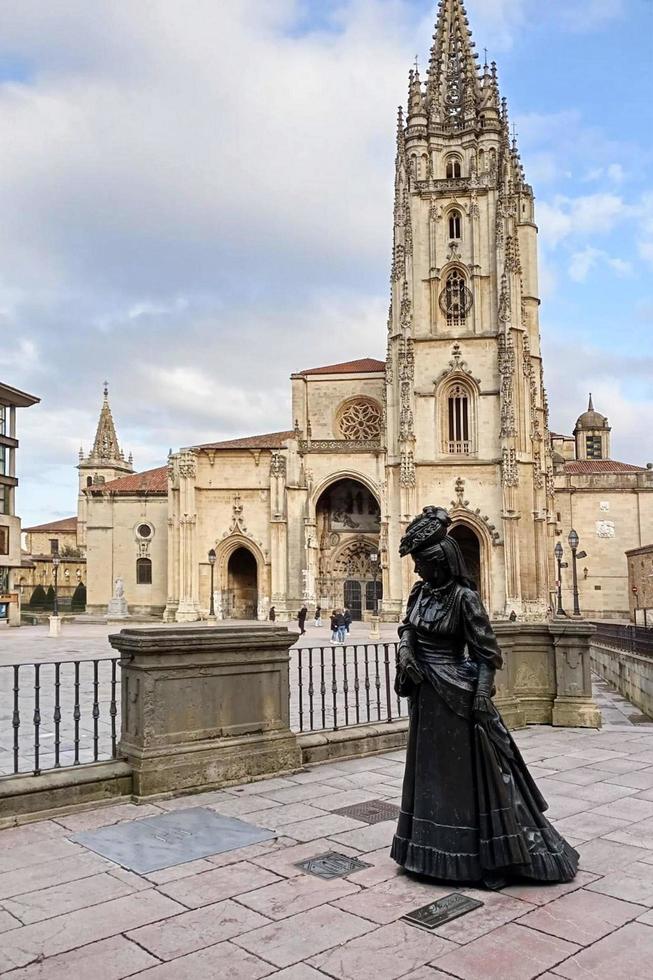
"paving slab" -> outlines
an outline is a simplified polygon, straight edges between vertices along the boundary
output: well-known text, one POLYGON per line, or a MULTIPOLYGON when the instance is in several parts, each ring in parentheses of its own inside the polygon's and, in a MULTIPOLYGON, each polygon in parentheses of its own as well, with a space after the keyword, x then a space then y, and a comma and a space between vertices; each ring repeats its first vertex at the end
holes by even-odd
POLYGON ((397 922, 390 926, 375 930, 341 945, 328 952, 312 958, 310 962, 329 976, 342 980, 394 980, 405 975, 407 970, 414 970, 454 949, 455 945, 438 936, 417 930, 406 923, 397 922))
POLYGON ((605 895, 596 893, 583 889, 564 896, 527 914, 520 924, 574 943, 580 946, 588 946, 641 915, 642 910, 640 906, 605 895))
POLYGON ((158 891, 172 899, 192 909, 215 903, 222 900, 234 897, 279 881, 278 876, 250 862, 242 862, 210 871, 158 886, 158 891))
POLYGON ((24 924, 38 922, 73 911, 86 908, 131 894, 141 889, 108 873, 92 876, 20 895, 3 901, 4 908, 24 924))
POLYGON ((21 969, 15 970, 10 974, 11 980, 74 980, 91 977, 95 980, 121 980, 157 964, 157 960, 140 947, 121 936, 117 936, 108 939, 90 943, 72 951, 56 955, 21 969))
POLYGON ((588 890, 642 905, 653 907, 653 863, 634 862, 621 870, 600 878, 588 885, 588 890))
POLYGON ((650 980, 653 960, 653 927, 637 922, 629 924, 568 959, 556 967, 555 972, 557 976, 572 980, 612 980, 616 977, 622 977, 628 980, 650 980))
POLYGON ((178 916, 131 931, 126 936, 161 960, 167 961, 227 940, 266 924, 270 920, 231 900, 226 900, 178 915, 178 916))
POLYGON ((555 937, 543 934, 518 924, 510 923, 467 945, 436 959, 432 964, 447 974, 462 980, 532 980, 548 969, 564 961, 579 950, 579 946, 555 937))
POLYGON ((229 942, 223 942, 157 966, 135 975, 146 980, 200 980, 200 978, 229 978, 229 980, 258 980, 274 972, 271 965, 229 942))
POLYGON ((15 968, 28 965, 39 958, 47 958, 104 939, 119 935, 129 929, 176 915, 185 910, 183 906, 152 890, 135 894, 37 923, 3 934, 0 947, 0 974, 4 974, 15 968))
POLYGON ((373 923, 328 905, 320 907, 268 925, 238 938, 233 941, 245 949, 266 959, 278 967, 289 966, 344 943, 374 929, 373 923))

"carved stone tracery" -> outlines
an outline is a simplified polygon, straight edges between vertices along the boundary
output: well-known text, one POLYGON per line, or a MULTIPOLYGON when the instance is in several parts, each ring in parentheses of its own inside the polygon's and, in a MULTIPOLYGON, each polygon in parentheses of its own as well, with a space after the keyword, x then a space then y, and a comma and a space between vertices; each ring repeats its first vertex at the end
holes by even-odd
POLYGON ((359 397, 347 403, 338 414, 337 426, 344 439, 354 441, 378 439, 381 435, 383 414, 381 404, 370 398, 359 397))

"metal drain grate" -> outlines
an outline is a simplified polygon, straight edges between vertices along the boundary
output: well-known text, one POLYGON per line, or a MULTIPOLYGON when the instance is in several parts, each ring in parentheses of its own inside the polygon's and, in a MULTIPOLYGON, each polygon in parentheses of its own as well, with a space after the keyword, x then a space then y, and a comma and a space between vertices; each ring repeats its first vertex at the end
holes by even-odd
POLYGON ((400 811, 400 807, 383 800, 374 800, 366 802, 352 805, 335 810, 335 813, 370 824, 374 824, 385 821, 398 819, 400 811))
POLYGON ((328 852, 296 864, 297 867, 314 876, 327 880, 343 877, 351 873, 368 868, 373 866, 354 858, 335 852, 328 852))
POLYGON ((402 917, 405 922, 423 929, 431 931, 448 922, 483 906, 483 902, 458 893, 452 893, 435 902, 417 909, 402 917))

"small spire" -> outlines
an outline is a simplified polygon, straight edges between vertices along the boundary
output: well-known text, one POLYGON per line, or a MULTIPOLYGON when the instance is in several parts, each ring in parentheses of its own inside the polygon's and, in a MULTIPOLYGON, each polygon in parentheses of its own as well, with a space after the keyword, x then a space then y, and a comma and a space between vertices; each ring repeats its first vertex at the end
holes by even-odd
POLYGON ((104 380, 103 390, 104 400, 108 402, 108 381, 104 380))
POLYGON ((590 391, 589 398, 588 411, 593 412, 594 408, 592 394, 590 391))

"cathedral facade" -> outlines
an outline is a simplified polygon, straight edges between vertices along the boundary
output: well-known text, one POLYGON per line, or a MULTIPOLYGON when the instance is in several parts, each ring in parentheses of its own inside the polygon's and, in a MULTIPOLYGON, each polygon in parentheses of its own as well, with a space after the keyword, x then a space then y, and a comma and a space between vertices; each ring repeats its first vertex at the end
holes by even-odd
MULTIPOLYGON (((170 455, 167 466, 139 475, 120 451, 106 397, 93 451, 80 459, 79 527, 88 551, 88 607, 105 611, 115 577, 122 577, 130 609, 160 615, 170 623, 206 618, 213 594, 217 618, 267 618, 272 605, 281 621, 294 618, 301 604, 351 608, 354 618, 368 618, 377 608, 383 619, 398 620, 414 579, 412 566, 398 557, 398 544, 408 522, 427 503, 449 508, 453 529, 492 617, 539 621, 551 614, 556 588, 553 548, 571 520, 578 520, 568 500, 590 487, 577 487, 568 468, 591 445, 581 439, 579 452, 550 434, 540 346, 537 237, 533 191, 527 183, 515 140, 511 139, 506 101, 501 98, 495 64, 479 66, 461 0, 442 0, 425 83, 416 69, 410 72, 407 110, 398 116, 390 311, 385 362, 371 358, 304 370, 292 375, 292 415, 286 431, 185 448, 170 455)), ((653 536, 653 473, 633 466, 640 489, 639 537, 653 536)), ((648 543, 614 536, 605 563, 626 572, 625 548, 648 543)), ((605 607, 594 597, 597 615, 616 611, 624 598, 616 589, 605 607)))

